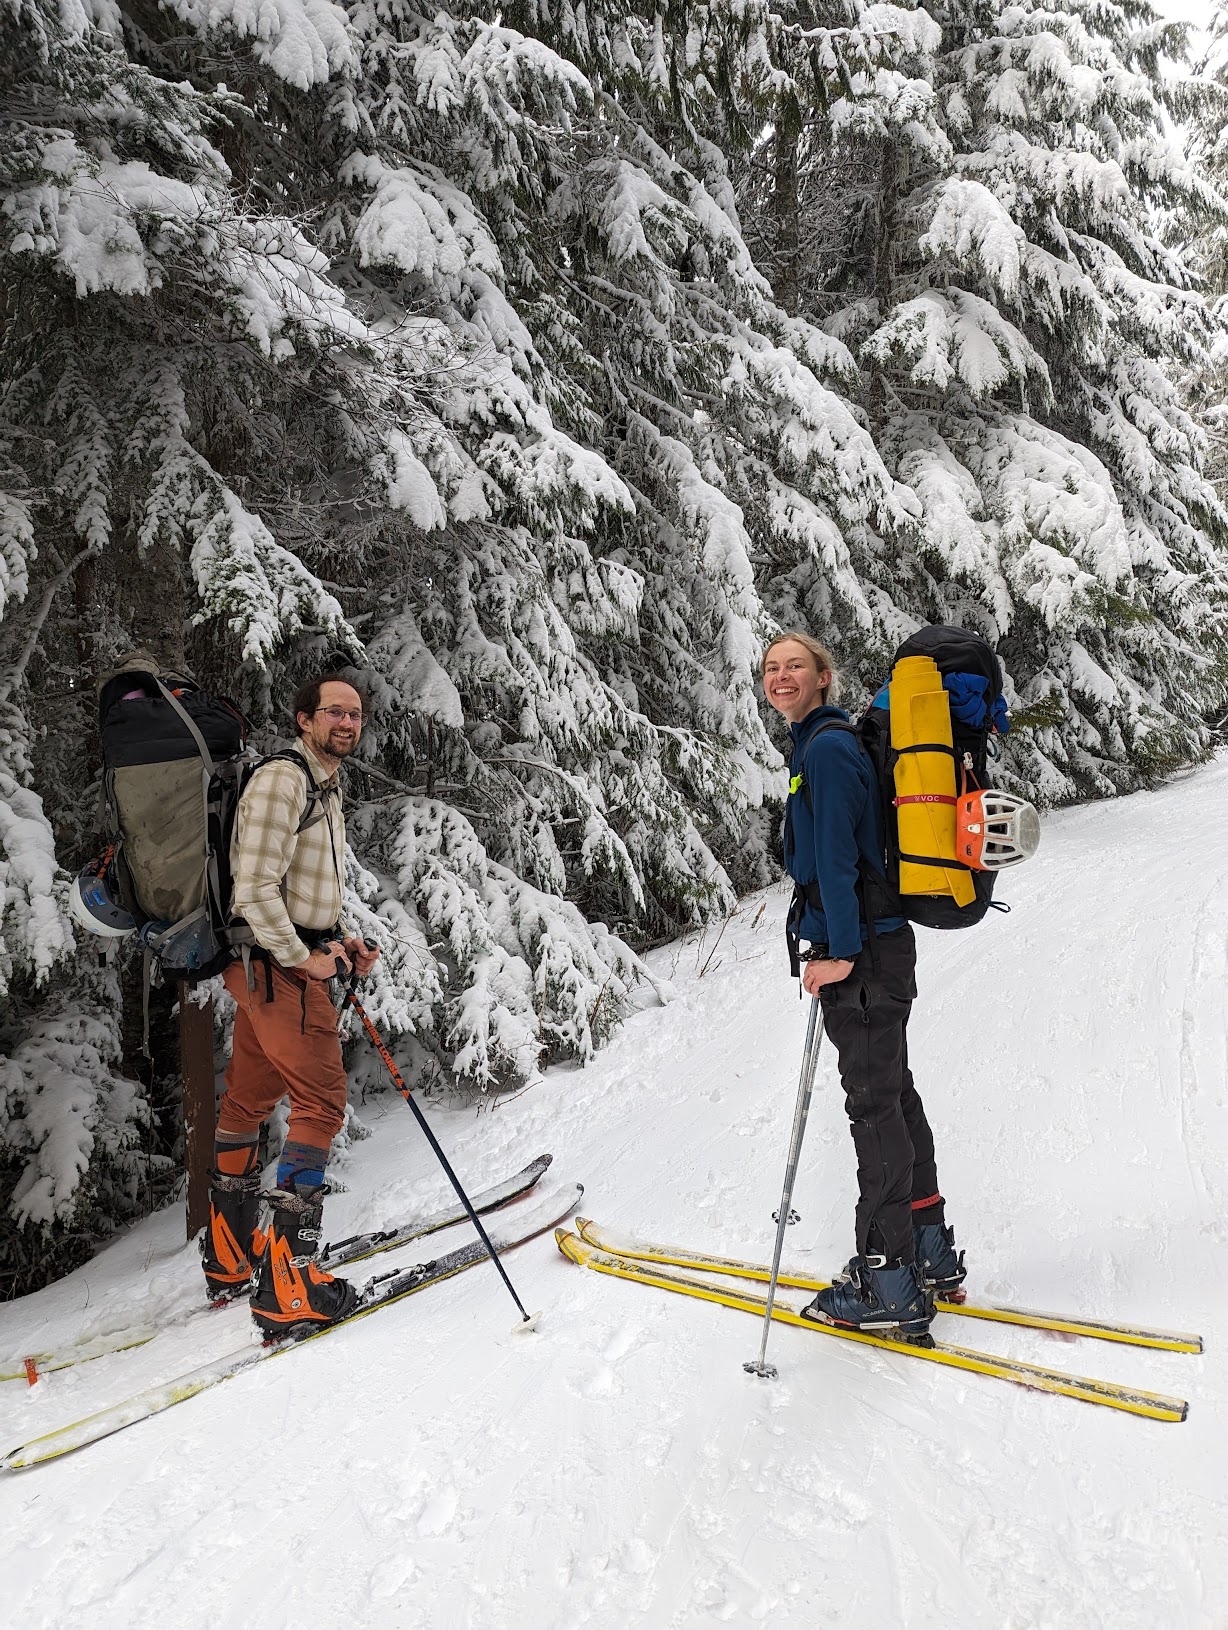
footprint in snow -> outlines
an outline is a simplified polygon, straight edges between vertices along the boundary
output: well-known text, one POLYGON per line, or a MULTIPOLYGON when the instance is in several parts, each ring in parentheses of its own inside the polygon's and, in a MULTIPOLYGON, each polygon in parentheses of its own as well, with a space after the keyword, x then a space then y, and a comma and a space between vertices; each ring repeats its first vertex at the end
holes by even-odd
POLYGON ((642 1331, 642 1327, 634 1324, 628 1324, 617 1330, 612 1334, 605 1348, 602 1356, 609 1363, 615 1363, 624 1357, 637 1343, 642 1331))
POLYGON ((403 1551, 398 1555, 387 1558, 374 1568, 369 1578, 368 1589, 370 1597, 374 1600, 385 1600, 398 1594, 416 1571, 416 1563, 403 1551))
POLYGON ((581 1389, 583 1396, 592 1399, 609 1396, 622 1389, 617 1386, 615 1371, 608 1365, 603 1364, 595 1370, 581 1389))
POLYGON ((454 1520, 458 1507, 459 1499, 456 1489, 446 1486, 431 1497, 418 1517, 417 1530, 421 1537, 435 1537, 444 1533, 454 1520))

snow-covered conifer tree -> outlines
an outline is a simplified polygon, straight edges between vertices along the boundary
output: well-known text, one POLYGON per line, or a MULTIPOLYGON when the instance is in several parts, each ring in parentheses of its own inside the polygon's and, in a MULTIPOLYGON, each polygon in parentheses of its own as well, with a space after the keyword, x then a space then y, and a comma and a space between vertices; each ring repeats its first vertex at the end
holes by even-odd
POLYGON ((768 18, 710 20, 701 49, 654 17, 506 15, 284 3, 273 16, 180 0, 156 19, 31 6, 7 15, 6 102, 17 137, 5 175, 3 266, 12 288, 5 376, 4 685, 13 721, 5 763, 5 946, 13 946, 5 1136, 15 1188, 48 1196, 35 1222, 75 1220, 104 1150, 149 1141, 149 1106, 110 1085, 124 1043, 114 984, 93 982, 107 1042, 76 1067, 74 1163, 60 1162, 49 1116, 30 1112, 48 1069, 35 1040, 87 987, 61 912, 64 875, 89 852, 93 676, 134 639, 238 694, 270 741, 292 678, 332 657, 368 665, 374 712, 353 786, 353 910, 389 948, 372 1005, 422 1065, 485 1085, 522 1078, 545 1056, 585 1056, 616 1020, 642 970, 616 932, 648 939, 732 904, 735 883, 767 876, 765 838, 751 819, 780 768, 754 705, 754 666, 765 621, 750 557, 765 545, 793 560, 827 558, 850 601, 860 594, 842 549, 841 522, 898 506, 882 461, 828 383, 852 365, 844 348, 779 309, 743 248, 721 150, 701 129, 734 99, 712 90, 736 45, 751 105, 766 83, 768 18), (775 474, 780 419, 792 424, 785 479, 775 474))
POLYGON ((67 929, 63 887, 92 844, 93 681, 118 649, 141 642, 240 699, 271 746, 295 679, 326 664, 349 663, 372 691, 372 718, 350 775, 351 913, 386 946, 371 1005, 417 1072, 489 1086, 524 1079, 545 1057, 586 1057, 624 1012, 645 972, 631 949, 731 906, 737 889, 773 875, 764 800, 782 777, 754 697, 757 652, 776 618, 821 626, 867 679, 916 620, 953 615, 997 635, 1035 729, 1015 771, 1050 796, 1123 786, 1201 747, 1199 712, 1218 695, 1220 511, 1198 473, 1199 445, 1160 368, 1197 352, 1203 311, 1152 212, 1215 204, 1160 140, 1155 36, 1109 13, 982 6, 964 15, 892 6, 634 8, 304 0, 168 0, 161 9, 23 0, 0 13, 0 272, 5 292, 0 414, 0 1174, 16 1260, 35 1225, 86 1237, 149 1193, 174 1143, 166 1070, 133 1087, 132 1004, 67 929))
POLYGON ((920 505, 915 549, 883 548, 872 530, 854 546, 853 567, 907 617, 978 625, 999 644, 1024 723, 1010 760, 1014 774, 1046 800, 1126 789, 1200 753, 1207 741, 1202 719, 1224 697, 1225 515, 1202 471, 1202 438, 1179 400, 1174 379, 1205 347, 1208 315, 1185 258, 1169 244, 1166 223, 1222 210, 1167 130, 1160 53, 1169 35, 1148 8, 992 2, 919 10, 910 76, 927 78, 930 93, 896 119, 889 103, 854 96, 832 109, 835 159, 826 163, 827 131, 811 135, 802 237, 804 304, 855 353, 864 376, 862 401, 879 453, 920 505))
MULTIPOLYGON (((93 682, 116 651, 136 641, 181 664, 191 622, 208 632, 193 654, 208 677, 266 663, 289 642, 310 637, 358 649, 339 606, 300 551, 277 541, 260 511, 267 493, 345 455, 361 471, 379 452, 392 423, 405 437, 427 416, 408 382, 415 369, 373 338, 328 279, 326 258, 283 213, 241 207, 221 145, 247 105, 224 89, 195 90, 154 42, 116 7, 30 4, 7 8, 1 17, 0 268, 4 290, 4 359, 0 395, 0 991, 4 997, 0 1134, 7 1221, 43 1228, 41 1271, 57 1258, 53 1237, 78 1251, 103 1217, 121 1215, 139 1200, 135 1144, 146 1190, 158 1164, 149 1099, 121 1075, 124 1038, 115 974, 96 974, 93 949, 75 950, 63 909, 65 872, 86 858, 96 802, 93 682)), ((344 62, 345 20, 328 6, 316 8, 321 53, 344 62)))
MULTIPOLYGON (((1190 372, 1187 381, 1193 413, 1209 440, 1208 473, 1222 490, 1228 481, 1228 223, 1217 213, 1186 224, 1197 266, 1213 304, 1217 325, 1208 353, 1190 372)), ((1228 196, 1228 6, 1216 0, 1210 22, 1210 40, 1196 80, 1188 86, 1186 113, 1193 154, 1219 191, 1228 196)))
MULTIPOLYGON (((362 67, 328 108, 342 195, 322 195, 323 235, 355 306, 398 324, 408 309, 446 322, 463 358, 439 408, 464 456, 446 524, 414 538, 412 575, 396 569, 406 547, 391 543, 388 577, 361 611, 369 653, 386 681, 402 780, 421 788, 381 813, 384 863, 412 893, 420 916, 455 947, 486 943, 489 930, 467 888, 473 849, 550 896, 566 892, 592 916, 644 936, 664 933, 732 901, 731 885, 769 876, 763 832, 747 822, 780 772, 754 702, 755 659, 766 621, 753 579, 757 556, 826 563, 837 589, 869 619, 842 537, 872 512, 899 519, 895 488, 865 431, 830 384, 854 369, 845 347, 779 308, 744 249, 722 151, 708 133, 737 103, 713 91, 725 53, 737 46, 748 107, 770 92, 769 12, 738 25, 710 15, 702 38, 660 18, 603 12, 426 15, 408 3, 355 12, 362 67)), ((383 517, 380 536, 394 540, 398 518, 383 517)))

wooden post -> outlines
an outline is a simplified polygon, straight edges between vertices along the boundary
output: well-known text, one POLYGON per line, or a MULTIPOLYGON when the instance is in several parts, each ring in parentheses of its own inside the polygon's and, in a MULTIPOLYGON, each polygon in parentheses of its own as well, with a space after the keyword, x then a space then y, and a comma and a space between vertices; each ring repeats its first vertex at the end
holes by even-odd
POLYGON ((187 985, 179 982, 180 1042, 183 1088, 183 1112, 185 1133, 186 1207, 186 1230, 189 1241, 209 1222, 209 1175, 214 1163, 216 1116, 212 997, 203 1006, 192 1003, 187 985))

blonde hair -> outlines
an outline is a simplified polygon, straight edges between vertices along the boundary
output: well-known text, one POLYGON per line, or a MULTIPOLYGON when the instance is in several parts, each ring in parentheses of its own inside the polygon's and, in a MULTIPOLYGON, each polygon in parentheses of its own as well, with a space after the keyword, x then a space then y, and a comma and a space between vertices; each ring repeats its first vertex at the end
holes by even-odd
POLYGON ((834 703, 840 695, 840 682, 831 653, 821 642, 808 633, 794 629, 783 631, 772 639, 764 650, 761 666, 761 679, 765 671, 767 658, 773 649, 783 643, 793 641, 803 646, 815 659, 817 670, 821 672, 826 669, 830 674, 830 680, 821 697, 822 704, 834 703))

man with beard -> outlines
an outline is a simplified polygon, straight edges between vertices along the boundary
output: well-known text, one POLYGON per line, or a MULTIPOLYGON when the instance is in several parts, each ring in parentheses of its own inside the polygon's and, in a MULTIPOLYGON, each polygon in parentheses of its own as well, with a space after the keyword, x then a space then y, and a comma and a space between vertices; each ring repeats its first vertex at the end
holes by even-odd
POLYGON ((211 1175, 211 1217, 203 1248, 206 1285, 215 1299, 242 1294, 253 1277, 251 1307, 256 1326, 269 1338, 296 1327, 327 1325, 351 1310, 357 1295, 350 1284, 319 1269, 317 1255, 330 1144, 345 1119, 346 1080, 329 980, 352 969, 365 976, 378 956, 342 925, 346 835, 338 770, 359 743, 365 702, 352 683, 333 673, 303 683, 293 701, 298 740, 288 752, 272 757, 253 772, 239 802, 231 848, 234 888, 231 917, 246 922, 253 948, 224 971, 224 984, 236 1003, 233 1041, 216 1133, 216 1168, 211 1175), (257 1227, 260 1193, 258 1142, 261 1125, 286 1094, 290 1105, 289 1127, 263 1227, 257 1227))

